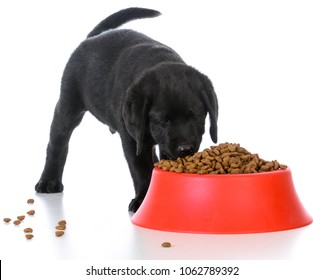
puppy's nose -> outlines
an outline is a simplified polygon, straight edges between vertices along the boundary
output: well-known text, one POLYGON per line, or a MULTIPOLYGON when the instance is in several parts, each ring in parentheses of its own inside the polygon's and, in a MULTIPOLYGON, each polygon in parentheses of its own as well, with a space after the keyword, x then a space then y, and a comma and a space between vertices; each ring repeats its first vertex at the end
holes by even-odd
POLYGON ((194 147, 190 145, 180 145, 177 147, 177 151, 180 157, 184 157, 190 155, 192 155, 194 151, 194 147))

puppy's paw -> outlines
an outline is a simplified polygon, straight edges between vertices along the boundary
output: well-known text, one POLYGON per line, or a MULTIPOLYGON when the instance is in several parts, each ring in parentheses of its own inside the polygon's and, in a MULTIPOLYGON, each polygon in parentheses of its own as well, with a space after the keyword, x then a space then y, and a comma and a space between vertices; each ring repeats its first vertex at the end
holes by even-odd
POLYGON ((36 184, 35 189, 35 191, 39 193, 55 193, 62 192, 64 188, 63 184, 59 181, 51 180, 41 180, 36 184))
POLYGON ((130 202, 128 210, 135 213, 139 208, 143 201, 143 199, 139 198, 141 199, 137 198, 133 198, 135 199, 131 199, 133 200, 130 202))

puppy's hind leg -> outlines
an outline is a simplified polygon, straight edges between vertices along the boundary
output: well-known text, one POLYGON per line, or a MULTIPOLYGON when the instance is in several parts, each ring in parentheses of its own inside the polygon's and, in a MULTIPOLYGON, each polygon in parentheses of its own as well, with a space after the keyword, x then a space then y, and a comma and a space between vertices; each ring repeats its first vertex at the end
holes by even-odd
POLYGON ((47 148, 47 154, 45 166, 40 179, 35 188, 36 192, 41 193, 55 193, 63 191, 62 176, 65 163, 68 151, 68 144, 72 133, 74 129, 81 121, 84 115, 84 111, 76 99, 76 100, 70 96, 61 96, 56 106, 50 132, 50 139, 47 148))

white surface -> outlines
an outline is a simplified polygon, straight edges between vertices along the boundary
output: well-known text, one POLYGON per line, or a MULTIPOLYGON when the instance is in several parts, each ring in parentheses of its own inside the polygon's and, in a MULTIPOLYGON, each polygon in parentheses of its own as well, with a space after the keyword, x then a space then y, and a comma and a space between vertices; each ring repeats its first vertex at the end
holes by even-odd
MULTIPOLYGON (((0 14, 1 43, 0 62, 1 81, 0 86, 1 100, 0 123, 1 130, 0 161, 1 178, 0 217, 15 217, 32 208, 36 210, 35 217, 27 217, 20 226, 1 224, 0 229, 0 255, 2 259, 164 259, 281 259, 309 261, 322 258, 323 241, 322 180, 321 170, 322 152, 322 110, 323 76, 322 9, 317 1, 263 1, 199 1, 185 2, 185 9, 180 1, 125 1, 113 3, 93 0, 84 2, 78 1, 47 2, 39 1, 14 1, 1 3, 0 14), (111 135, 106 127, 88 114, 73 134, 64 175, 65 194, 44 195, 34 194, 34 186, 42 171, 53 109, 58 97, 61 74, 71 52, 95 25, 106 16, 127 6, 140 6, 158 9, 163 13, 162 17, 134 22, 126 26, 143 32, 173 47, 187 62, 208 75, 213 82, 219 101, 219 142, 237 142, 268 160, 275 159, 291 167, 296 189, 305 207, 315 220, 312 225, 299 229, 274 233, 239 235, 205 235, 172 233, 149 230, 133 226, 126 208, 133 195, 132 183, 123 155, 118 135, 111 135), (59 219, 66 219, 68 224, 65 236, 60 238, 54 236, 54 227, 59 219), (34 228, 34 240, 26 241, 22 231, 27 225, 34 228), (169 249, 161 248, 160 243, 170 241, 174 246, 169 249), (31 197, 36 199, 32 207, 25 202, 31 197)), ((207 147, 212 143, 206 133, 201 148, 207 147)))

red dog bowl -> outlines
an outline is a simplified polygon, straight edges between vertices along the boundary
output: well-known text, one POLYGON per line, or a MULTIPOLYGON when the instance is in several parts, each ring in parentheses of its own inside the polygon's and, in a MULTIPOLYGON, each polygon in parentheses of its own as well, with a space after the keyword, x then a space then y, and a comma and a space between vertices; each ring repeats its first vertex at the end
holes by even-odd
POLYGON ((302 205, 295 190, 290 169, 251 174, 202 175, 170 172, 155 168, 147 195, 141 206, 132 218, 132 222, 136 225, 143 227, 157 230, 194 233, 251 233, 268 232, 292 229, 308 225, 313 221, 302 205))

